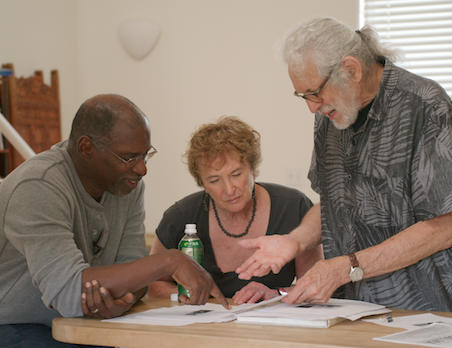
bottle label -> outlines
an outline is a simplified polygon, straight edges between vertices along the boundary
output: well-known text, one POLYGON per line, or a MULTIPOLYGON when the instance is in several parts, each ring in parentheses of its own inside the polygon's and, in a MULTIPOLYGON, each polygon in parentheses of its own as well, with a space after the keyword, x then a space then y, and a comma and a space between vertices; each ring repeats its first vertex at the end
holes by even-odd
MULTIPOLYGON (((203 257, 204 255, 202 242, 198 239, 194 239, 190 240, 181 240, 179 244, 179 250, 186 254, 192 258, 202 266, 203 264, 203 257)), ((190 292, 182 286, 178 284, 178 289, 179 295, 182 294, 187 295, 185 296, 190 297, 190 292)))
POLYGON ((191 257, 197 262, 201 265, 203 265, 203 247, 201 241, 199 240, 186 241, 182 240, 180 243, 179 248, 181 251, 191 257))

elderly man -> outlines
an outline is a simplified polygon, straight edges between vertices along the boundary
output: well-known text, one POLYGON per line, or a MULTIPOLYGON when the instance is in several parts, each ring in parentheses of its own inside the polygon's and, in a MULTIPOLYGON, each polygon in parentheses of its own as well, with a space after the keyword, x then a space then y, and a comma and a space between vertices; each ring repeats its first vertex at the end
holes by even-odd
POLYGON ((0 186, 0 338, 2 347, 68 347, 52 339, 50 328, 52 319, 58 316, 68 317, 84 315, 109 318, 120 315, 130 308, 145 292, 147 284, 171 273, 183 286, 190 289, 191 299, 181 299, 188 304, 205 304, 210 294, 218 298, 224 306, 228 304, 209 274, 190 258, 176 249, 150 256, 145 246, 144 233, 144 185, 141 179, 146 173, 146 162, 157 152, 151 144, 151 133, 148 119, 132 102, 118 95, 100 95, 87 100, 79 109, 74 119, 69 139, 30 159, 9 174, 0 186))
POLYGON ((286 302, 326 302, 331 296, 362 300, 398 308, 452 311, 452 148, 450 123, 452 115, 451 100, 443 89, 435 82, 415 75, 393 64, 394 54, 380 44, 374 30, 367 26, 360 31, 355 31, 331 18, 320 18, 307 21, 286 36, 283 48, 283 53, 295 91, 295 96, 303 98, 315 116, 314 145, 312 161, 308 176, 315 191, 320 194, 320 202, 309 211, 300 226, 288 236, 266 237, 240 242, 243 247, 259 249, 237 271, 242 279, 265 274, 271 270, 278 272, 282 265, 299 253, 323 243, 325 260, 319 261, 297 283, 295 288, 286 298, 286 302))

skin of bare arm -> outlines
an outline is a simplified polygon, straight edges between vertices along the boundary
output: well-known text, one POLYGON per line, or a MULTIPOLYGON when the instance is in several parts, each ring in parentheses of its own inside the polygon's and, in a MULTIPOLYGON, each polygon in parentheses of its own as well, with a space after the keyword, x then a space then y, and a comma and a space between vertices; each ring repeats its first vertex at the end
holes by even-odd
MULTIPOLYGON (((233 298, 234 303, 238 304, 249 303, 255 303, 262 300, 268 300, 280 295, 278 290, 269 288, 263 284, 258 282, 251 282, 240 290, 236 292, 233 298)), ((321 245, 317 247, 307 251, 299 255, 295 258, 296 275, 297 279, 302 277, 316 262, 323 259, 323 249, 321 245)), ((289 292, 292 290, 293 286, 284 288, 285 291, 289 292)))
POLYGON ((85 292, 82 293, 81 304, 84 315, 92 317, 112 318, 120 315, 132 307, 132 305, 136 302, 137 294, 143 293, 146 289, 141 289, 134 293, 128 293, 118 299, 114 299, 105 287, 100 287, 100 284, 95 280, 92 281, 85 283, 85 292))
MULTIPOLYGON (((148 290, 147 296, 151 298, 169 298, 172 293, 178 293, 177 285, 173 278, 169 274, 151 283, 148 290)), ((154 238, 154 239, 150 254, 151 255, 166 251, 167 249, 163 245, 159 239, 157 235, 154 238)))
POLYGON ((120 315, 132 305, 135 297, 134 291, 139 295, 148 284, 169 274, 181 284, 191 291, 192 297, 181 299, 184 303, 196 305, 206 303, 210 295, 216 297, 225 308, 230 308, 228 303, 214 282, 210 274, 188 256, 174 249, 154 255, 150 255, 129 263, 107 266, 87 268, 83 271, 82 278, 83 289, 82 298, 82 308, 98 309, 101 317, 110 317, 112 312, 115 316, 120 315), (108 301, 107 304, 103 298, 102 293, 108 301), (115 299, 112 304, 109 297, 115 299))
MULTIPOLYGON (((361 266, 365 270, 364 278, 369 278, 396 271, 416 263, 425 258, 439 251, 452 247, 452 212, 429 220, 416 223, 380 244, 360 251, 355 254, 361 266)), ((299 303, 303 302, 326 303, 335 290, 340 286, 349 282, 350 262, 348 256, 341 256, 328 260, 320 261, 312 268, 298 281, 295 288, 283 299, 287 303, 299 303)))

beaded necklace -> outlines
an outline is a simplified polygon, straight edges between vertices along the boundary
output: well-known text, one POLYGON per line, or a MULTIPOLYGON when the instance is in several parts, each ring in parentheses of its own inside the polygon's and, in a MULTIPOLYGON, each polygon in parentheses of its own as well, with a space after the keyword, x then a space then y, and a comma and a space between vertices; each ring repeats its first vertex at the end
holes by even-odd
POLYGON ((214 200, 212 198, 212 205, 215 215, 217 221, 220 228, 223 232, 225 234, 230 237, 235 238, 240 238, 248 234, 250 226, 254 220, 255 216, 257 201, 256 197, 255 188, 253 188, 252 197, 254 202, 253 203, 253 209, 251 218, 244 232, 238 235, 232 234, 227 231, 226 230, 221 223, 216 207, 214 200))

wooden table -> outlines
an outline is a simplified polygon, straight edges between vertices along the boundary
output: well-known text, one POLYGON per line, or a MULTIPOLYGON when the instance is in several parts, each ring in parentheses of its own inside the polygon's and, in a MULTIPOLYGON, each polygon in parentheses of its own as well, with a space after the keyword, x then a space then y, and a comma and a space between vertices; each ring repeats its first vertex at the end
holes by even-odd
MULTIPOLYGON (((175 327, 103 322, 99 319, 85 318, 55 318, 53 322, 52 333, 56 340, 69 343, 99 345, 118 347, 142 348, 157 347, 200 348, 204 347, 227 348, 249 348, 253 347, 266 348, 294 347, 327 348, 349 347, 364 348, 370 347, 385 348, 418 348, 420 346, 382 342, 371 340, 375 337, 379 337, 402 331, 404 329, 392 328, 361 321, 344 321, 326 329, 246 324, 234 322, 203 324, 197 324, 175 327)), ((153 299, 138 303, 127 313, 132 313, 155 308, 172 306, 178 304, 165 299, 153 299)), ((393 317, 399 316, 426 313, 421 311, 393 309, 393 317)), ((452 313, 438 312, 431 312, 438 315, 452 317, 452 313)))

